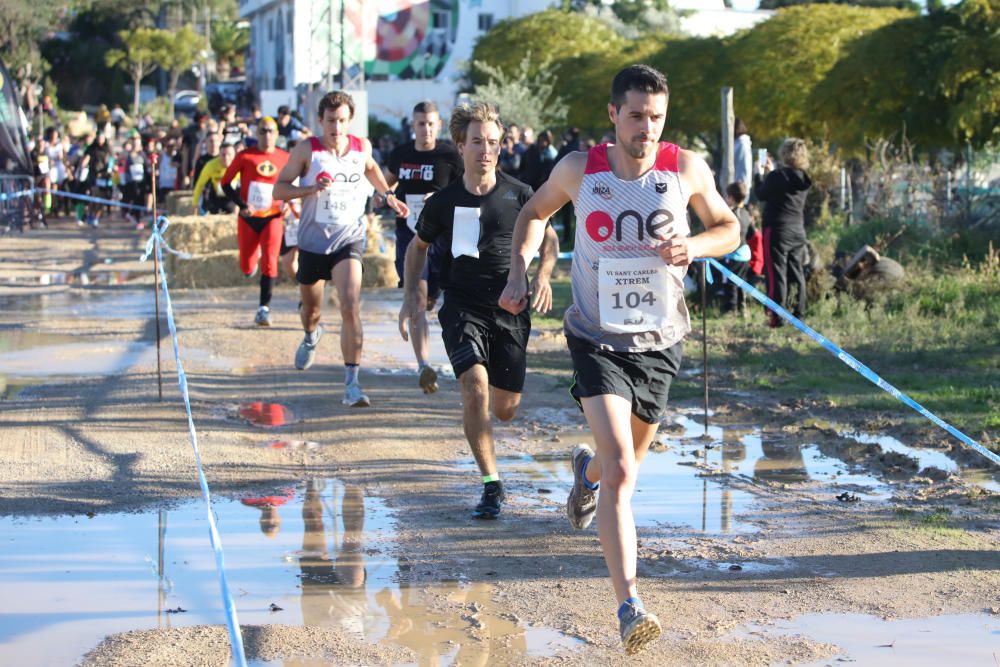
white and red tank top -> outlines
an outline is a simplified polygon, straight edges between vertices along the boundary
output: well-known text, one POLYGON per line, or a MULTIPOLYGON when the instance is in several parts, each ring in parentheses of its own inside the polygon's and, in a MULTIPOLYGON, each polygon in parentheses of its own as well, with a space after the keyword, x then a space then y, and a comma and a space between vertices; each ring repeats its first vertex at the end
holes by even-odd
POLYGON ((351 243, 365 240, 365 203, 373 190, 365 175, 366 156, 362 138, 350 135, 348 149, 344 155, 339 155, 325 147, 319 138, 311 137, 309 141, 312 150, 309 168, 305 176, 300 178, 300 186, 312 186, 321 175, 333 182, 327 190, 302 198, 298 243, 300 249, 319 254, 331 254, 351 243))
POLYGON ((601 348, 621 352, 638 352, 665 349, 680 341, 691 329, 682 285, 687 268, 666 265, 656 248, 671 235, 689 236, 690 232, 687 216, 688 193, 681 179, 678 167, 679 146, 661 142, 654 166, 636 180, 624 181, 615 176, 608 160, 608 143, 590 149, 575 206, 577 219, 572 273, 573 305, 566 311, 564 323, 566 334, 588 341, 601 348))

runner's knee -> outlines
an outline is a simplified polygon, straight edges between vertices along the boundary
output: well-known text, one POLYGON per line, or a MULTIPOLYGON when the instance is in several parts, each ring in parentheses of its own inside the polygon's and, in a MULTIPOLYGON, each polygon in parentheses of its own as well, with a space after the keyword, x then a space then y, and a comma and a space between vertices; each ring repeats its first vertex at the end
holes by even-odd
POLYGON ((602 496, 609 493, 624 493, 630 495, 635 486, 638 471, 638 467, 633 463, 621 458, 601 461, 601 482, 603 490, 602 496))

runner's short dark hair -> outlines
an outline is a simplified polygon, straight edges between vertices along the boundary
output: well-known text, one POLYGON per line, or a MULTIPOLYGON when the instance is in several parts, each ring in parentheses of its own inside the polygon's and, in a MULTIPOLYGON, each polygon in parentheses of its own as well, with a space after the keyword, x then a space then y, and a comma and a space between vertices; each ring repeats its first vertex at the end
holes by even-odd
POLYGON ((611 102, 618 111, 626 101, 626 94, 629 90, 651 94, 662 93, 669 99, 669 93, 667 79, 663 73, 647 65, 638 64, 629 66, 620 71, 613 79, 611 91, 611 102))
POLYGON ((420 113, 439 113, 438 106, 433 101, 425 100, 416 104, 413 109, 413 114, 420 113))
POLYGON ((746 198, 748 194, 748 187, 743 181, 738 181, 729 184, 726 188, 726 195, 728 196, 737 202, 743 202, 746 198))
POLYGON ((341 106, 345 105, 349 108, 350 117, 353 118, 355 110, 354 100, 349 94, 343 91, 335 91, 327 94, 320 100, 318 108, 318 116, 321 121, 326 110, 335 110, 341 106))

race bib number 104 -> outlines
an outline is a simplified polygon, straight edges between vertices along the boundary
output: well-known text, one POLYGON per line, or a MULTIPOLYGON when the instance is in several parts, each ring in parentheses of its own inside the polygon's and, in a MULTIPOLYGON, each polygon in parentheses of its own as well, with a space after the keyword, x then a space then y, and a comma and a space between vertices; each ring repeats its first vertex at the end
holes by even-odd
POLYGON ((601 258, 599 264, 599 300, 601 329, 614 333, 637 333, 665 329, 669 324, 669 307, 674 301, 673 295, 674 283, 667 266, 659 256, 638 258, 601 258))

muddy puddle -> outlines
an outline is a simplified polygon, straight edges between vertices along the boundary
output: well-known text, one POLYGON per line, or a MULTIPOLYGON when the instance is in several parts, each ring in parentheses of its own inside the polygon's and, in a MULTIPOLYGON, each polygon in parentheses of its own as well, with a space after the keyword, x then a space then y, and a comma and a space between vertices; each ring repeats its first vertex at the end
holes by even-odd
MULTIPOLYGON (((62 382, 78 379, 121 374, 136 366, 156 367, 156 349, 154 341, 129 341, 43 332, 22 328, 0 328, 0 399, 16 399, 25 388, 49 382, 62 382)), ((197 348, 184 348, 184 360, 205 364, 212 369, 227 370, 236 365, 233 361, 197 348)), ((161 354, 165 366, 173 366, 169 339, 163 342, 161 354)))
MULTIPOLYGON (((642 466, 633 503, 637 525, 685 526, 701 533, 728 534, 755 531, 753 506, 755 496, 732 483, 734 479, 828 493, 831 499, 845 492, 863 501, 882 501, 891 497, 900 478, 858 462, 851 454, 850 443, 870 444, 912 461, 913 473, 933 467, 960 476, 968 482, 993 490, 1000 489, 995 475, 979 470, 960 470, 957 464, 942 452, 907 446, 894 438, 853 433, 840 435, 846 446, 840 449, 808 440, 800 435, 766 432, 758 426, 710 423, 706 433, 702 415, 684 411, 666 419, 642 466)), ((559 441, 565 453, 554 455, 508 454, 500 457, 500 473, 528 479, 530 490, 522 502, 561 512, 573 479, 569 455, 576 443, 595 444, 578 410, 541 408, 524 412, 530 427, 497 428, 498 450, 518 452, 527 440, 559 441)), ((461 464, 472 471, 476 468, 470 457, 461 464)))
MULTIPOLYGON (((506 613, 493 601, 493 588, 480 582, 459 581, 422 585, 410 582, 407 559, 393 554, 394 516, 380 499, 365 495, 363 488, 331 480, 314 480, 224 499, 217 497, 213 504, 226 553, 227 572, 241 624, 320 625, 339 629, 371 643, 390 643, 410 648, 420 656, 418 664, 488 664, 492 655, 523 660, 572 652, 580 641, 545 627, 532 627, 506 613)), ((5 592, 0 633, 0 647, 6 664, 29 665, 74 664, 108 634, 133 629, 163 628, 224 622, 203 503, 193 501, 157 512, 49 518, 0 518, 0 589, 5 592)))
POLYGON ((811 614, 765 626, 755 625, 744 627, 735 633, 739 638, 768 638, 778 636, 803 636, 816 641, 836 645, 841 651, 837 657, 809 664, 809 667, 849 663, 864 665, 906 665, 910 667, 939 667, 943 665, 995 665, 1000 655, 1000 617, 981 614, 949 615, 928 618, 889 620, 863 614, 811 614))
POLYGON ((151 275, 151 270, 143 272, 138 271, 92 270, 90 271, 61 271, 29 273, 0 280, 0 286, 50 286, 57 285, 80 286, 105 286, 124 285, 132 281, 143 278, 149 279, 151 275))

